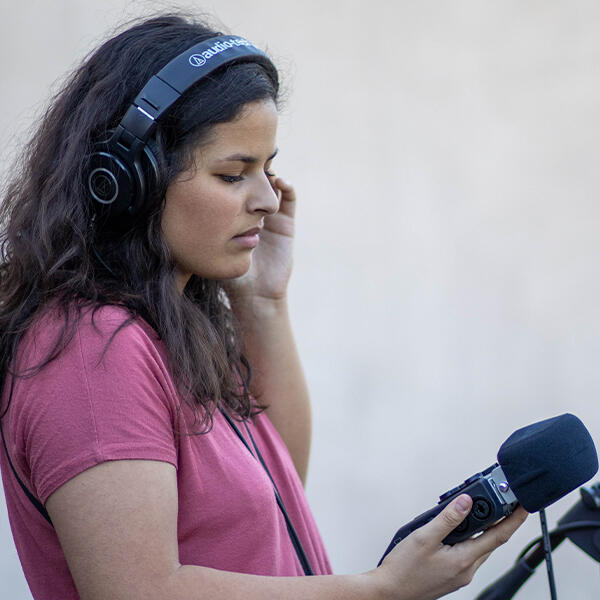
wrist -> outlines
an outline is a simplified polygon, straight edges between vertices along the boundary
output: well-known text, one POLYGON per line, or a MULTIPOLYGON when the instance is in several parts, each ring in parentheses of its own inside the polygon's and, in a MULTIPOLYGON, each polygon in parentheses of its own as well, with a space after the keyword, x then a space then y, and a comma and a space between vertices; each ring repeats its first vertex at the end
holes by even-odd
POLYGON ((376 600, 397 600, 397 594, 398 590, 393 590, 391 586, 387 584, 380 568, 377 568, 361 574, 360 576, 363 580, 365 587, 369 589, 369 598, 376 600))
POLYGON ((287 317, 288 313, 288 306, 287 295, 275 298, 253 295, 246 296, 244 295, 233 295, 229 297, 232 310, 238 318, 243 320, 249 317, 263 320, 264 319, 279 318, 283 316, 287 317))

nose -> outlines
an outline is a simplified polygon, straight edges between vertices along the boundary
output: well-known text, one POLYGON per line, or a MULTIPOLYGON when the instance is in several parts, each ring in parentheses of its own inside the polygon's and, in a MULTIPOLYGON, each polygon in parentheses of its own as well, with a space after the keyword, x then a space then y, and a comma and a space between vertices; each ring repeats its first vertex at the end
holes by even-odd
POLYGON ((276 191, 271 184, 271 179, 264 173, 257 181, 251 192, 247 202, 247 208, 249 212, 258 212, 267 215, 275 214, 279 209, 279 197, 276 191))

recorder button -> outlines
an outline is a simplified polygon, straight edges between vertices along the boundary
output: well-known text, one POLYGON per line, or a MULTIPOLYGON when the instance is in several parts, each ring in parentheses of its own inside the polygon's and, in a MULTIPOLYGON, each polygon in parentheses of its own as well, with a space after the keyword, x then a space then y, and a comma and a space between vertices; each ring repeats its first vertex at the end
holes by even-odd
POLYGON ((482 475, 481 473, 478 473, 474 475, 465 480, 465 485, 469 485, 474 482, 480 479, 482 475))
POLYGON ((456 487, 455 487, 441 495, 440 498, 440 502, 442 502, 451 497, 461 490, 462 488, 463 490, 464 485, 460 485, 456 487))

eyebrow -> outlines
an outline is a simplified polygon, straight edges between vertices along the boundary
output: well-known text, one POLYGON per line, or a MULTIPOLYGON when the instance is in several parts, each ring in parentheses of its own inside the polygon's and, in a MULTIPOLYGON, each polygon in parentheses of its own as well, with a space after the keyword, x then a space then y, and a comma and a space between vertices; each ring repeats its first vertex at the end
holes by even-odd
MULTIPOLYGON (((239 153, 227 157, 222 160, 227 161, 242 162, 246 164, 254 164, 259 162, 259 159, 255 157, 239 153)), ((272 155, 268 157, 267 162, 273 159, 278 153, 279 149, 276 149, 272 155)))

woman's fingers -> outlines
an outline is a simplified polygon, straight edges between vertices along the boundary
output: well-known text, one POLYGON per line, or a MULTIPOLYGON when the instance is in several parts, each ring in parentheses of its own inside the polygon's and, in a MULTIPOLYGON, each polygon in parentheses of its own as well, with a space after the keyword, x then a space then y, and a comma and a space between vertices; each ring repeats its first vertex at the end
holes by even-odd
MULTIPOLYGON (((423 537, 431 546, 438 546, 466 517, 471 509, 473 501, 471 497, 467 494, 462 494, 447 506, 433 519, 422 528, 423 537)), ((413 534, 420 538, 420 529, 413 534)))
MULTIPOLYGON (((496 524, 477 537, 460 543, 463 549, 467 550, 473 561, 477 561, 481 557, 488 555, 495 549, 508 541, 513 534, 524 522, 528 514, 520 505, 511 515, 496 524)), ((451 503, 438 515, 430 522, 422 528, 422 537, 431 544, 437 545, 466 518, 472 506, 472 499, 466 494, 462 494, 451 503)), ((414 533, 419 535, 419 529, 414 533)))
POLYGON ((491 556, 492 552, 491 551, 486 553, 480 557, 473 563, 472 568, 472 572, 474 576, 475 573, 484 562, 491 556))
POLYGON ((296 197, 294 187, 289 183, 280 177, 276 177, 274 181, 274 187, 280 190, 284 198, 288 201, 295 201, 296 197))
POLYGON ((280 201, 280 207, 279 212, 292 217, 294 216, 295 210, 296 195, 294 187, 289 183, 280 177, 277 177, 272 180, 272 185, 274 190, 278 196, 280 201))
POLYGON ((465 542, 463 543, 471 545, 472 551, 477 555, 482 556, 491 552, 503 544, 507 542, 514 533, 523 523, 527 519, 528 514, 520 505, 512 514, 487 530, 477 538, 465 542))

